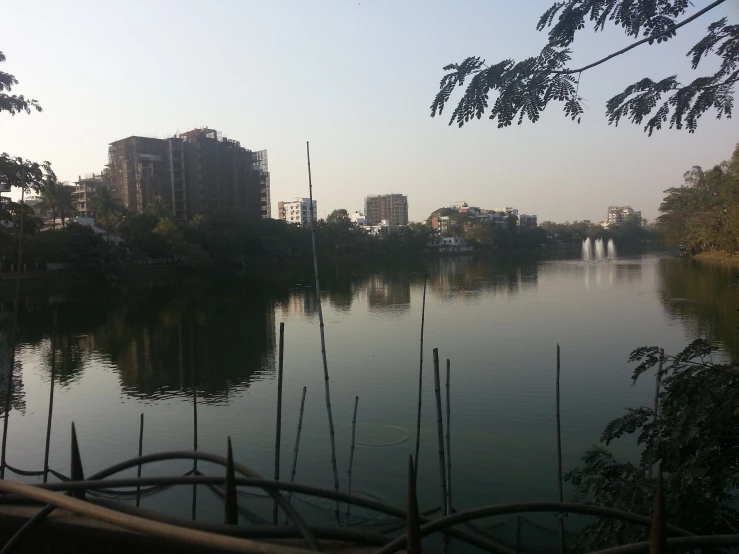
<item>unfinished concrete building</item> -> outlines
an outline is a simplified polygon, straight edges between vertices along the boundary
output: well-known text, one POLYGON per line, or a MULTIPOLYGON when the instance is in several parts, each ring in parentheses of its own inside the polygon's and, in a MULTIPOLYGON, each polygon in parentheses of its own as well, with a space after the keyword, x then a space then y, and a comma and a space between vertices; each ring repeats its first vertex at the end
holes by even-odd
POLYGON ((367 225, 377 225, 384 221, 390 226, 402 226, 408 224, 408 205, 407 196, 400 194, 385 194, 381 195, 370 195, 365 198, 365 214, 367 225))
POLYGON ((254 152, 241 147, 239 142, 225 138, 215 129, 192 129, 175 137, 163 139, 134 136, 111 143, 109 147, 109 165, 112 185, 123 202, 141 214, 156 197, 161 197, 165 205, 170 206, 174 219, 187 220, 198 214, 206 215, 221 209, 241 209, 254 218, 270 218, 269 176, 266 151, 254 152))
POLYGON ((172 208, 172 214, 176 219, 187 220, 183 146, 182 140, 175 137, 166 139, 133 136, 109 144, 109 165, 111 185, 122 202, 138 213, 144 212, 149 204, 157 197, 161 197, 164 203, 172 208))

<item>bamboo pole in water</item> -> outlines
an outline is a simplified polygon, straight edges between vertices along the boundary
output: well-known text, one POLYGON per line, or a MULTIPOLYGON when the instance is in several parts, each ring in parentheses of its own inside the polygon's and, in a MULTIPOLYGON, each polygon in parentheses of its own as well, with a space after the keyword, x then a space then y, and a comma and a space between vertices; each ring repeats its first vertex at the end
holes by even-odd
MULTIPOLYGON (((558 490, 559 502, 563 502, 563 489, 562 466, 561 428, 560 415, 560 370, 561 366, 560 361, 560 345, 557 343, 556 376, 556 414, 557 436, 558 473, 558 490)), ((564 531, 564 525, 563 514, 558 514, 559 541, 561 554, 565 554, 564 531)))
POLYGON ((422 306, 420 344, 419 367, 419 380, 418 403, 416 438, 415 449, 414 469, 417 478, 420 444, 421 420, 422 403, 423 365, 423 346, 424 336, 425 314, 426 292, 427 286, 428 272, 424 272, 424 282, 422 306))
MULTIPOLYGON (((141 457, 143 453, 143 443, 144 421, 144 415, 145 414, 141 413, 140 418, 140 430, 138 448, 138 456, 141 457)), ((140 486, 137 485, 136 507, 139 507, 140 503, 140 486)), ((141 477, 142 467, 139 463, 137 473, 137 477, 140 478, 141 477)))
POLYGON ((440 384, 438 348, 434 348, 433 353, 434 375, 437 418, 438 448, 439 454, 439 464, 442 495, 442 513, 444 516, 448 515, 447 494, 447 484, 445 466, 444 439, 443 426, 440 384))
MULTIPOLYGON (((348 469, 348 485, 347 494, 351 494, 353 460, 355 449, 355 440, 356 426, 358 403, 359 397, 356 395, 355 400, 352 423, 352 429, 350 455, 348 469)), ((345 525, 349 525, 351 503, 347 503, 346 510, 346 518, 345 525)))
POLYGON ((450 397, 450 360, 447 358, 446 375, 446 414, 447 418, 446 431, 446 450, 447 472, 447 513, 453 513, 452 500, 452 477, 451 446, 451 440, 450 417, 451 410, 450 397))
MULTIPOLYGON (((283 375, 284 349, 284 322, 280 322, 279 332, 278 371, 277 411, 276 420, 275 454, 274 469, 274 480, 279 482, 280 466, 281 421, 282 403, 283 375)), ((273 524, 278 525, 278 505, 276 499, 273 504, 273 524)))
POLYGON ((58 306, 54 312, 51 345, 52 352, 51 361, 51 377, 48 414, 47 421, 47 427, 45 445, 43 482, 46 483, 48 478, 49 465, 50 440, 52 421, 54 396, 55 378, 56 346, 56 335, 58 319, 58 306))
MULTIPOLYGON (((655 391, 653 405, 653 421, 652 419, 653 428, 656 423, 658 418, 659 402, 659 393, 661 385, 661 380, 664 358, 664 349, 660 348, 659 354, 660 354, 656 380, 655 391)), ((653 474, 654 458, 654 450, 650 461, 649 474, 650 478, 653 474)), ((656 449, 656 442, 652 447, 656 449)))
MULTIPOLYGON (((192 319, 189 320, 189 355, 192 375, 193 409, 193 451, 198 451, 198 433, 197 396, 197 391, 196 387, 197 381, 196 365, 194 351, 194 335, 192 319)), ((196 520, 197 504, 197 485, 193 485, 192 492, 191 519, 196 520)), ((198 470, 197 459, 194 458, 192 471, 194 475, 198 475, 198 470)))
POLYGON ((11 333, 11 339, 9 347, 10 353, 10 362, 6 379, 6 392, 2 444, 0 455, 0 479, 4 479, 6 463, 6 453, 9 417, 11 405, 14 365, 15 367, 15 346, 18 321, 20 289, 20 278, 22 258, 23 236, 24 231, 25 195, 25 185, 22 189, 20 211, 20 215, 18 239, 18 262, 16 268, 16 288, 14 302, 14 312, 11 333))
MULTIPOLYGON (((291 470, 290 483, 294 482, 298 457, 300 439, 302 428, 304 409, 307 387, 304 386, 302 396, 299 415, 294 451, 294 456, 291 470)), ((288 492, 287 498, 288 504, 290 501, 292 492, 288 492)), ((285 525, 288 525, 288 519, 286 514, 285 525)))
MULTIPOLYGON (((335 443, 335 434, 331 407, 329 377, 327 363, 324 324, 321 302, 317 252, 316 247, 315 229, 316 217, 313 203, 312 182, 309 142, 306 142, 309 188, 309 196, 311 220, 311 232, 313 259, 315 278, 315 286, 321 345, 321 350, 324 374, 325 388, 325 396, 329 427, 331 450, 331 457, 334 481, 334 487, 337 492, 339 491, 338 471, 337 467, 335 443)), ((335 511, 335 517, 338 525, 339 521, 339 505, 337 500, 335 511)))

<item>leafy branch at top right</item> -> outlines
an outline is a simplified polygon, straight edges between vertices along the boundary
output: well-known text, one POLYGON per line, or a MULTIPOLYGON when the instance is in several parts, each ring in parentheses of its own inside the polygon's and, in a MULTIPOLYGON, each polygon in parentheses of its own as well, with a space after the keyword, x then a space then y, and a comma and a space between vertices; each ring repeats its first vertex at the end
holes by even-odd
MULTIPOLYGON (((541 112, 552 102, 561 102, 565 116, 579 122, 583 111, 582 98, 579 94, 579 82, 582 74, 635 48, 662 43, 674 38, 680 29, 723 4, 727 0, 716 0, 690 14, 692 7, 690 0, 566 0, 556 3, 541 16, 537 26, 538 31, 549 29, 547 44, 538 55, 518 62, 508 59, 492 64, 476 56, 445 66, 440 88, 431 105, 431 116, 441 115, 458 87, 463 93, 452 113, 449 122, 460 126, 485 114, 501 128, 516 122, 521 125, 526 117, 530 122, 537 122, 541 112), (598 32, 610 24, 619 27, 635 41, 624 48, 581 67, 570 68, 571 47, 577 33, 589 24, 598 32)), ((719 66, 714 73, 683 82, 675 75, 640 79, 606 102, 606 113, 609 123, 617 126, 622 119, 643 126, 649 135, 665 126, 695 132, 702 115, 712 109, 718 119, 731 117, 736 83, 739 79, 739 25, 730 25, 725 17, 710 24, 704 37, 687 52, 695 71, 705 57, 718 58, 719 66)))

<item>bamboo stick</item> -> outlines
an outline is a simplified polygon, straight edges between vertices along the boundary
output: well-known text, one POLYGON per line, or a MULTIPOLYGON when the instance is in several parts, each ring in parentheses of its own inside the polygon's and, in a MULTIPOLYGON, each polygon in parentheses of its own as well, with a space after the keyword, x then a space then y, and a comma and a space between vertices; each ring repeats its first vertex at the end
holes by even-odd
MULTIPOLYGON (((138 448, 138 456, 141 457, 143 453, 143 443, 144 421, 144 415, 145 414, 141 413, 140 418, 140 430, 138 448)), ((137 485, 136 507, 139 507, 140 503, 140 485, 137 485)), ((141 479, 142 466, 141 464, 138 464, 137 477, 141 479)))
POLYGON ((447 513, 453 513, 452 496, 452 478, 451 445, 451 440, 450 417, 451 410, 450 399, 450 360, 447 358, 446 375, 446 414, 447 418, 446 433, 446 450, 447 472, 447 513))
MULTIPOLYGON (((311 233, 315 279, 315 285, 321 345, 321 350, 324 374, 325 388, 325 396, 329 427, 331 450, 331 460, 332 464, 335 490, 339 491, 338 471, 337 467, 335 443, 335 435, 330 398, 330 390, 325 341, 324 321, 322 311, 320 291, 320 286, 316 245, 315 230, 316 216, 313 204, 312 183, 309 142, 306 142, 309 188, 309 196, 311 220, 311 233)), ((339 521, 339 504, 337 500, 335 510, 335 517, 338 525, 339 521)))
MULTIPOLYGON (((654 428, 658 418, 659 402, 659 393, 661 385, 661 379, 663 367, 664 355, 664 349, 660 348, 660 354, 659 363, 656 377, 656 381, 653 405, 653 418, 652 423, 654 428)), ((656 440, 653 446, 653 451, 651 457, 649 471, 649 475, 651 478, 653 474, 654 458, 654 449, 656 446, 656 440)))
POLYGON ((515 550, 516 554, 520 554, 521 552, 521 517, 520 515, 516 517, 516 548, 515 550))
MULTIPOLYGON (((294 482, 298 457, 300 439, 302 428, 304 409, 307 387, 304 386, 302 396, 300 408, 298 424, 294 449, 294 456, 291 470, 290 483, 294 482)), ((290 502, 292 493, 293 492, 289 491, 287 497, 288 504, 290 502)), ((286 514, 285 525, 288 525, 288 518, 286 514)))
MULTIPOLYGON (((281 321, 279 331, 278 375, 277 409, 276 422, 275 454, 274 469, 274 480, 279 482, 280 470, 280 454, 281 432, 282 400, 283 378, 284 344, 284 322, 281 321)), ((273 524, 278 525, 278 505, 276 500, 273 504, 273 524)))
POLYGON ((52 351, 51 362, 51 379, 49 401, 49 407, 47 421, 47 427, 45 445, 43 482, 46 483, 48 479, 49 465, 50 441, 52 422, 54 394, 55 380, 56 345, 56 334, 58 319, 58 307, 56 307, 54 313, 51 344, 52 351))
MULTIPOLYGON (((195 357, 194 352, 194 336, 192 319, 189 320, 189 355, 192 375, 193 401, 193 451, 197 452, 198 448, 198 425, 197 402, 197 391, 196 387, 197 381, 197 374, 195 357)), ((192 492, 191 517, 193 521, 196 520, 197 504, 197 485, 193 485, 192 492)), ((194 458, 192 471, 194 475, 198 475, 198 470, 197 459, 194 458)))
MULTIPOLYGON (((358 402, 359 398, 357 395, 355 399, 352 423, 352 429, 351 442, 350 455, 348 469, 348 485, 347 494, 351 494, 352 486, 352 471, 355 448, 355 440, 356 426, 358 402)), ((351 503, 347 503, 346 508, 346 512, 345 525, 349 525, 351 503)))
POLYGON ((15 367, 15 347, 18 322, 20 289, 20 279, 22 256, 24 226, 25 200, 25 186, 22 186, 18 240, 18 261, 16 269, 16 288, 14 302, 14 313, 11 334, 11 339, 9 347, 10 353, 10 362, 6 379, 6 392, 2 442, 0 457, 0 479, 4 479, 5 473, 8 429, 11 404, 13 380, 13 374, 15 367))
POLYGON ((421 328, 420 341, 419 368, 419 380, 418 403, 416 438, 415 450, 414 469, 416 477, 417 478, 420 443, 421 421, 422 404, 423 366, 423 346, 424 336, 425 314, 426 293, 427 287, 428 272, 424 272, 424 282, 422 306, 421 328))
POLYGON ((433 354, 434 374, 436 402, 439 462, 440 475, 442 494, 442 515, 448 515, 447 492, 447 484, 445 466, 444 439, 443 428, 442 410, 440 384, 438 348, 433 348, 433 354))
MULTIPOLYGON (((562 458, 561 435, 560 406, 560 345, 557 343, 556 376, 556 414, 557 436, 558 475, 558 492, 559 502, 563 502, 562 458)), ((558 522, 560 554, 565 554, 564 531, 564 527, 563 514, 558 514, 558 522)))

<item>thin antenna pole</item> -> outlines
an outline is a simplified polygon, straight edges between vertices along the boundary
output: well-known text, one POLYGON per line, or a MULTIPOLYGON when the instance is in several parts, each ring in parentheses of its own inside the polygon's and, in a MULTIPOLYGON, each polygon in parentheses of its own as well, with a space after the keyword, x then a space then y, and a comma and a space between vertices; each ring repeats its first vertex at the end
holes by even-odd
MULTIPOLYGON (((556 414, 557 436, 558 475, 558 490, 559 502, 563 502, 563 489, 562 466, 561 428, 560 413, 560 345, 557 343, 556 376, 556 414)), ((560 550, 561 554, 565 554, 564 531, 564 524, 563 515, 559 514, 558 519, 560 550)))
MULTIPOLYGON (((356 423, 357 419, 357 413, 359 397, 357 395, 355 399, 352 423, 352 429, 350 453, 348 472, 348 485, 347 494, 351 494, 353 458, 354 458, 355 446, 356 423)), ((351 503, 347 503, 346 510, 346 518, 345 525, 349 525, 351 503)))
POLYGON ((55 307, 52 332, 51 345, 52 350, 51 363, 51 379, 49 399, 49 405, 47 421, 47 428, 45 445, 44 466, 43 483, 47 483, 49 468, 50 437, 51 433, 54 395, 55 377, 56 347, 56 336, 58 317, 58 307, 55 307))
POLYGON ((25 196, 25 186, 22 186, 18 243, 18 261, 16 269, 16 289, 14 301, 14 313, 11 332, 10 353, 10 363, 6 380, 6 392, 2 444, 0 455, 0 479, 4 479, 6 463, 6 453, 9 417, 9 413, 11 408, 11 404, 13 381, 13 375, 15 367, 15 349, 19 310, 20 284, 20 278, 22 259, 23 235, 24 230, 25 196))
MULTIPOLYGON (((280 322, 279 333, 278 367, 277 404, 276 427, 275 449, 274 472, 274 480, 279 482, 280 470, 280 455, 281 433, 282 400, 283 380, 284 344, 284 322, 280 322)), ((273 524, 278 525, 278 505, 276 499, 273 504, 273 524)))
POLYGON ((425 314, 426 293, 427 287, 428 272, 424 272, 424 280, 421 323, 420 345, 419 366, 419 381, 417 422, 415 452, 414 467, 416 478, 418 474, 421 424, 422 400, 423 372, 423 346, 424 336, 425 314))
MULTIPOLYGON (((335 434, 331 407, 329 377, 325 341, 324 321, 322 312, 319 275, 315 233, 316 216, 313 202, 312 183, 309 142, 306 142, 309 188, 309 196, 311 220, 311 233, 313 256, 315 279, 315 287, 319 320, 322 359, 323 365, 325 385, 325 396, 328 418, 331 448, 331 458, 333 470, 334 483, 334 487, 337 492, 339 491, 339 484, 335 444, 335 434)), ((339 504, 336 500, 335 517, 338 525, 340 519, 339 512, 339 504)))

